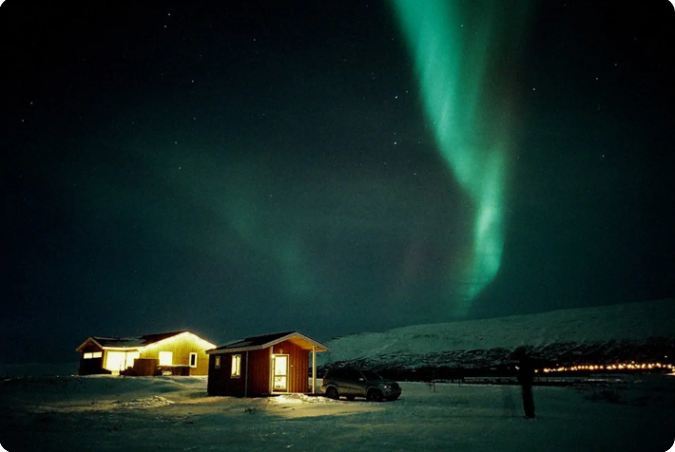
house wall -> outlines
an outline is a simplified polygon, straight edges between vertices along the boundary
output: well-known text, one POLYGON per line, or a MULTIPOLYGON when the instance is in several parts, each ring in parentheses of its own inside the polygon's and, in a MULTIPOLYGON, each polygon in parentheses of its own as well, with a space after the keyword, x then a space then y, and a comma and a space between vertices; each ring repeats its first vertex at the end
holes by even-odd
POLYGON ((142 349, 140 357, 144 358, 159 359, 159 351, 169 351, 173 353, 172 362, 172 366, 189 366, 189 354, 193 352, 197 353, 197 367, 193 368, 189 368, 189 375, 207 375, 209 366, 209 358, 204 349, 202 349, 194 336, 190 335, 182 335, 170 338, 155 344, 151 344, 142 349))
POLYGON ((214 395, 243 396, 256 396, 269 394, 269 385, 270 351, 268 347, 268 349, 245 352, 230 353, 221 355, 221 369, 215 369, 215 355, 210 356, 209 367, 209 374, 207 388, 209 394, 214 395), (232 366, 232 355, 241 355, 241 377, 235 377, 231 376, 232 366))
POLYGON ((249 387, 249 395, 260 395, 269 394, 270 380, 270 350, 268 347, 267 349, 251 351, 249 353, 249 362, 248 371, 249 379, 248 383, 249 387))
POLYGON ((271 353, 289 354, 289 365, 288 386, 289 392, 305 393, 309 391, 308 378, 309 352, 290 342, 286 341, 272 347, 261 350, 249 351, 247 356, 247 352, 228 353, 220 355, 211 355, 209 359, 209 366, 207 390, 210 395, 242 396, 253 396, 266 395, 270 394, 271 376, 271 353), (236 354, 241 354, 241 377, 231 377, 231 369, 232 357, 236 354), (219 369, 215 368, 215 356, 221 356, 221 365, 219 369))
POLYGON ((103 358, 96 358, 84 359, 84 353, 97 352, 102 352, 102 349, 93 342, 88 342, 83 348, 80 354, 80 358, 79 375, 105 374, 106 373, 111 373, 103 368, 103 358))
POLYGON ((285 341, 272 347, 272 354, 289 354, 288 392, 297 393, 303 393, 308 392, 309 351, 298 346, 289 341, 285 341))
POLYGON ((245 352, 240 353, 232 353, 220 355, 211 355, 209 358, 209 369, 207 385, 207 391, 209 395, 245 396, 246 392, 246 379, 247 357, 245 352), (241 354, 241 375, 237 377, 231 376, 232 355, 241 354), (220 356, 220 368, 215 368, 216 356, 220 356))

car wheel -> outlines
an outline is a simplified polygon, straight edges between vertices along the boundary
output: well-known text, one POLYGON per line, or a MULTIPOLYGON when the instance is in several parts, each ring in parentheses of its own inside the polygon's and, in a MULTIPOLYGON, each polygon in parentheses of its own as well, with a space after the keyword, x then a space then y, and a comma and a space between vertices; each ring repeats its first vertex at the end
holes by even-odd
POLYGON ((337 400, 339 397, 339 395, 337 389, 334 387, 329 387, 326 391, 325 395, 328 397, 328 398, 337 400))
POLYGON ((345 397, 348 399, 346 400, 352 401, 356 398, 355 397, 354 395, 349 395, 345 397))
POLYGON ((382 401, 383 397, 383 395, 381 391, 376 389, 371 389, 367 394, 367 399, 371 401, 375 401, 378 402, 382 401))

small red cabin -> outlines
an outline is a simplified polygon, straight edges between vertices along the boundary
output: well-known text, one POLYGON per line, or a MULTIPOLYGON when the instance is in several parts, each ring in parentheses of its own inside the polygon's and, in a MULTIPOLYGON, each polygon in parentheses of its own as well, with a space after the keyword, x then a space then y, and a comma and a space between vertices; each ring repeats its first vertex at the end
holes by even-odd
POLYGON ((246 338, 207 351, 209 358, 208 383, 208 394, 213 395, 242 396, 253 396, 292 393, 315 393, 317 388, 316 383, 316 353, 328 351, 326 347, 318 342, 297 332, 283 332, 246 338))

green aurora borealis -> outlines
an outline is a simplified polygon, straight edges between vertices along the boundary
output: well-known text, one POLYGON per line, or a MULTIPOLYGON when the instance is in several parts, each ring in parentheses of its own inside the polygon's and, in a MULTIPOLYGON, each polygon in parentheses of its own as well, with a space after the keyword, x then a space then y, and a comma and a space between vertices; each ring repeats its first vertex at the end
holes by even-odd
POLYGON ((453 175, 473 202, 474 216, 472 243, 464 262, 462 274, 451 275, 455 285, 451 299, 455 314, 466 314, 469 302, 487 285, 492 281, 499 270, 504 242, 504 207, 512 124, 509 115, 509 99, 504 90, 490 90, 486 73, 497 55, 505 49, 498 44, 510 39, 511 44, 516 33, 508 30, 521 30, 524 8, 505 14, 505 7, 499 8, 499 1, 464 2, 397 0, 394 5, 414 62, 425 112, 432 126, 438 149, 453 175))
POLYGON ((3 314, 0 318, 0 361, 21 362, 43 357, 71 361, 77 342, 90 335, 132 335, 188 328, 218 343, 261 333, 296 329, 318 339, 407 325, 502 316, 670 297, 675 294, 675 179, 672 125, 675 71, 673 9, 667 1, 642 4, 556 0, 235 1, 149 2, 77 5, 8 0, 0 7, 0 33, 5 65, 0 86, 4 131, 2 252, 3 314))

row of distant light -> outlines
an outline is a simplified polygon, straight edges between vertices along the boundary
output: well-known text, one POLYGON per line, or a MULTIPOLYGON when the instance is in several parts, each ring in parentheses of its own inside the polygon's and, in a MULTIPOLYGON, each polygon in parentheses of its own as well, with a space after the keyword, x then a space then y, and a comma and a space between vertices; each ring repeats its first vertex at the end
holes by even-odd
POLYGON ((647 370, 668 369, 675 374, 675 365, 671 364, 666 364, 658 362, 652 363, 638 363, 631 361, 630 363, 600 364, 580 364, 569 366, 561 366, 550 368, 544 368, 540 371, 544 373, 569 372, 590 371, 603 371, 626 370, 647 370))

